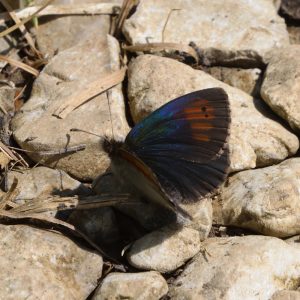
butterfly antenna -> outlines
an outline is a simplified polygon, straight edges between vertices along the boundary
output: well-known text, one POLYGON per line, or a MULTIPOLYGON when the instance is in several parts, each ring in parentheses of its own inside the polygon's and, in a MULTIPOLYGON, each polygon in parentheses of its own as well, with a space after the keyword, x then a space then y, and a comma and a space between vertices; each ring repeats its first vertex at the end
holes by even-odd
POLYGON ((71 128, 70 131, 75 132, 82 132, 92 135, 102 138, 103 137, 99 135, 88 131, 76 128, 71 128))

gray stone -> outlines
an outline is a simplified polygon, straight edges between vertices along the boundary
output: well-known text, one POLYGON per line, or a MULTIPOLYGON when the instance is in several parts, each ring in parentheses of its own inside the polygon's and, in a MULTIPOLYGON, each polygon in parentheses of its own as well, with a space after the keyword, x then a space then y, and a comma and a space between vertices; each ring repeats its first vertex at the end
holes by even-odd
POLYGON ((300 174, 300 158, 293 158, 276 165, 259 169, 240 172, 231 176, 226 184, 220 189, 219 201, 214 202, 214 219, 216 223, 227 225, 233 225, 239 227, 246 228, 268 235, 280 237, 285 237, 300 234, 300 224, 299 220, 300 208, 299 196, 300 174))
POLYGON ((288 122, 293 129, 299 131, 300 129, 300 105, 299 101, 300 89, 300 45, 294 45, 292 46, 275 51, 270 51, 268 59, 269 63, 265 73, 264 79, 261 90, 261 96, 272 109, 280 116, 288 122))
POLYGON ((190 228, 179 228, 168 226, 148 234, 133 243, 127 255, 128 260, 131 265, 139 269, 146 270, 154 270, 163 273, 173 271, 184 264, 188 260, 194 256, 200 249, 200 239, 198 231, 190 228))
POLYGON ((129 66, 128 92, 130 109, 134 121, 138 122, 160 106, 177 97, 196 90, 200 90, 205 88, 220 87, 224 89, 228 94, 231 107, 231 115, 232 121, 229 142, 231 165, 231 171, 235 171, 269 165, 280 162, 289 156, 295 154, 299 146, 298 138, 277 121, 264 106, 262 101, 253 99, 251 96, 238 89, 231 87, 224 83, 217 80, 200 70, 195 70, 184 64, 171 59, 148 55, 143 55, 136 58, 129 66))
POLYGON ((288 45, 289 41, 285 23, 278 15, 273 1, 267 0, 259 0, 255 1, 247 0, 236 1, 232 0, 223 1, 215 0, 208 1, 202 0, 189 0, 185 1, 179 0, 153 0, 149 1, 140 1, 136 11, 125 23, 123 31, 128 41, 132 44, 154 42, 170 42, 188 45, 192 41, 200 48, 203 55, 205 64, 221 64, 241 66, 254 66, 260 65, 266 52, 271 49, 288 45))
POLYGON ((282 240, 273 237, 255 236, 245 236, 243 237, 213 238, 206 240, 203 244, 204 251, 199 253, 170 286, 169 298, 173 300, 186 299, 194 300, 203 299, 220 299, 227 300, 238 299, 251 300, 256 299, 265 300, 269 300, 275 292, 284 289, 295 289, 299 286, 300 266, 300 251, 290 246, 282 240))
POLYGON ((70 239, 57 233, 38 229, 32 227, 21 225, 12 225, 10 226, 0 225, 0 237, 1 241, 0 246, 1 255, 0 262, 1 271, 0 278, 0 299, 86 299, 97 285, 97 281, 101 275, 103 262, 100 255, 88 251, 80 247, 70 239))
POLYGON ((95 300, 117 300, 121 299, 136 300, 157 300, 167 294, 168 290, 168 286, 165 280, 158 272, 150 271, 151 272, 133 273, 111 273, 107 276, 104 279, 99 287, 96 291, 92 299, 95 300))
POLYGON ((98 134, 102 136, 106 135, 110 137, 113 131, 116 139, 124 138, 129 129, 125 115, 125 107, 122 92, 120 85, 114 87, 108 91, 95 97, 74 110, 64 120, 52 116, 54 106, 71 96, 76 96, 78 92, 83 90, 88 83, 119 69, 119 46, 116 40, 110 36, 104 37, 100 36, 96 39, 89 39, 73 47, 59 53, 48 63, 34 83, 33 89, 30 98, 14 118, 12 124, 15 139, 22 148, 35 152, 27 154, 35 161, 53 167, 59 168, 82 180, 89 180, 104 172, 109 165, 109 159, 100 146, 100 138, 81 132, 71 132, 70 129, 77 128, 98 134), (47 151, 62 150, 68 147, 76 146, 86 144, 86 150, 62 155, 48 155, 47 151), (46 151, 45 155, 39 151, 46 151))

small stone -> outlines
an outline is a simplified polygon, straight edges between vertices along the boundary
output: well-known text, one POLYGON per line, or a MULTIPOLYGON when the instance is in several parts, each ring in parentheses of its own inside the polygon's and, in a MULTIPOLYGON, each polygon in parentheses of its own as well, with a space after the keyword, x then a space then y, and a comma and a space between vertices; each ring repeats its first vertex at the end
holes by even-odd
POLYGON ((231 86, 239 89, 249 94, 254 95, 256 94, 258 89, 257 86, 259 82, 261 71, 260 69, 241 69, 235 68, 217 67, 213 67, 206 70, 205 71, 209 74, 215 78, 231 86))
POLYGON ((86 299, 95 288, 102 272, 102 266, 103 262, 100 255, 88 251, 84 248, 79 246, 70 239, 60 234, 23 225, 0 225, 0 253, 1 251, 0 266, 1 270, 0 277, 0 299, 86 299))
POLYGON ((198 231, 190 228, 179 228, 168 226, 148 234, 136 241, 131 247, 127 255, 128 260, 131 265, 139 269, 146 270, 154 270, 163 273, 174 271, 195 255, 200 251, 200 239, 198 231))
POLYGON ((96 291, 92 299, 95 300, 117 300, 121 299, 136 300, 157 300, 167 294, 168 290, 168 286, 165 280, 158 272, 150 271, 151 272, 133 273, 111 273, 105 277, 101 284, 96 291))
POLYGON ((131 44, 152 42, 153 43, 169 42, 187 45, 192 41, 200 48, 203 55, 205 64, 240 66, 248 67, 261 65, 265 52, 276 47, 283 47, 289 44, 288 34, 284 20, 278 16, 274 1, 266 0, 242 0, 238 1, 232 0, 223 1, 215 0, 189 0, 185 1, 177 0, 151 0, 140 2, 135 13, 125 21, 123 29, 124 35, 131 44))
POLYGON ((169 101, 192 91, 215 87, 221 87, 226 91, 229 97, 232 119, 229 142, 231 166, 230 164, 231 171, 238 171, 240 170, 270 165, 279 162, 296 153, 299 146, 298 138, 278 122, 261 100, 254 99, 249 95, 242 91, 217 80, 202 71, 193 69, 185 64, 176 61, 172 59, 149 55, 141 55, 129 64, 128 92, 130 109, 134 121, 138 122, 144 118, 156 109, 169 101))
POLYGON ((250 300, 254 299, 269 300, 274 293, 283 289, 295 289, 299 286, 300 266, 300 251, 290 246, 279 238, 260 236, 254 236, 215 238, 207 239, 203 244, 204 251, 195 256, 193 260, 188 264, 184 270, 169 287, 170 289, 168 296, 173 300, 186 299, 221 299, 226 300, 239 299, 250 300))
POLYGON ((285 237, 300 234, 299 214, 300 214, 299 190, 300 180, 300 158, 291 158, 277 165, 259 169, 240 172, 231 176, 225 185, 220 189, 220 198, 218 202, 214 202, 214 219, 216 223, 235 226, 250 229, 265 235, 280 237, 285 237))
POLYGON ((300 87, 300 45, 292 45, 292 46, 275 51, 271 51, 268 59, 269 63, 264 76, 264 79, 261 90, 261 95, 265 102, 280 116, 287 121, 294 130, 299 131, 300 129, 300 105, 299 101, 300 87))

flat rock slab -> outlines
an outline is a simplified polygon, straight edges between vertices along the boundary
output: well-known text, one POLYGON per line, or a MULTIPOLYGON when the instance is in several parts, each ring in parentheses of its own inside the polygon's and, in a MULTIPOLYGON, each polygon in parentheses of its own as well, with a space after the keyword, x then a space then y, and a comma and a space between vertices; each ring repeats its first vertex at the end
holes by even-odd
POLYGON ((206 59, 206 64, 256 65, 260 64, 265 52, 275 47, 281 47, 289 44, 289 39, 284 20, 278 16, 276 9, 273 2, 269 0, 256 0, 258 1, 244 0, 239 1, 231 0, 224 1, 214 0, 209 1, 201 0, 189 0, 185 1, 179 0, 151 0, 140 2, 135 13, 125 22, 123 31, 129 42, 133 44, 139 43, 158 42, 166 42, 181 43, 187 45, 193 41, 202 51, 206 59))
POLYGON ((276 165, 265 168, 240 172, 231 176, 226 184, 221 188, 219 201, 214 203, 214 218, 217 223, 227 225, 233 225, 239 227, 246 228, 268 235, 280 237, 285 237, 300 234, 300 221, 299 217, 300 213, 299 190, 300 180, 300 158, 293 158, 276 165))
POLYGON ((300 272, 300 251, 290 246, 282 240, 273 237, 255 236, 246 236, 242 237, 212 238, 207 240, 202 244, 207 253, 199 253, 171 285, 169 294, 170 298, 175 300, 184 299, 220 299, 227 300, 238 299, 251 300, 256 299, 265 300, 269 300, 274 293, 283 289, 295 289, 298 287, 300 272))
POLYGON ((200 239, 198 231, 188 228, 174 228, 169 226, 150 233, 133 243, 127 255, 128 260, 131 265, 139 269, 146 270, 154 270, 162 273, 174 271, 176 269, 181 266, 200 251, 200 239))
POLYGON ((167 294, 168 290, 168 286, 165 280, 158 272, 150 271, 151 272, 131 273, 111 273, 106 277, 104 279, 99 287, 96 291, 92 299, 95 300, 117 300, 121 299, 136 300, 157 300, 167 294))
POLYGON ((110 36, 100 37, 93 39, 86 40, 80 44, 59 53, 48 63, 34 83, 32 93, 30 98, 14 118, 12 124, 15 139, 22 148, 35 152, 27 154, 35 161, 61 169, 82 180, 89 180, 95 178, 99 173, 103 173, 109 165, 109 159, 102 149, 100 143, 101 138, 81 132, 71 132, 70 129, 77 128, 92 132, 102 136, 112 136, 112 131, 116 139, 124 137, 129 129, 125 115, 125 107, 120 84, 113 88, 95 97, 74 110, 64 119, 59 119, 53 115, 53 106, 61 103, 70 97, 75 97, 80 92, 91 82, 111 73, 119 68, 119 46, 117 41, 110 36), (86 144, 86 150, 62 155, 51 155, 51 151, 60 151, 66 148, 86 144), (43 150, 46 154, 40 153, 43 150))
POLYGON ((231 114, 232 122, 229 143, 231 163, 231 170, 236 171, 253 168, 277 163, 296 153, 299 146, 298 138, 285 127, 279 123, 271 113, 264 105, 263 101, 255 100, 248 94, 219 81, 202 71, 193 69, 186 65, 169 58, 164 58, 151 55, 141 55, 134 60, 129 66, 128 92, 130 109, 134 121, 138 122, 162 105, 175 98, 196 90, 215 87, 222 87, 228 94, 231 107, 231 114))
POLYGON ((300 45, 295 45, 281 49, 270 51, 268 59, 269 63, 265 73, 264 79, 261 90, 261 96, 272 109, 280 116, 287 121, 292 128, 297 131, 300 131, 300 52, 300 45))
POLYGON ((1 271, 0 278, 0 299, 86 299, 97 285, 97 280, 101 277, 102 267, 102 259, 100 255, 88 251, 80 247, 68 238, 56 233, 37 229, 32 227, 21 225, 14 225, 10 226, 0 225, 0 237, 1 241, 0 246, 1 255, 0 262, 1 271))

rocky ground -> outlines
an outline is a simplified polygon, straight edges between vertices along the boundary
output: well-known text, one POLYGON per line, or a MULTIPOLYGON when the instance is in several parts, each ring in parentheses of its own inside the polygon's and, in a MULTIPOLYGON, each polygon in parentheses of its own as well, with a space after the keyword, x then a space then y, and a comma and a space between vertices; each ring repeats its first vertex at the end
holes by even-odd
MULTIPOLYGON (((55 0, 45 10, 64 4, 65 14, 49 13, 26 23, 27 30, 20 28, 0 38, 0 159, 2 183, 0 206, 0 299, 188 299, 261 300, 300 299, 300 164, 298 135, 300 131, 300 2, 296 0, 147 0, 133 1, 107 1, 55 0), (162 105, 183 94, 210 87, 222 87, 229 96, 232 121, 229 140, 230 156, 230 176, 214 196, 184 207, 194 216, 193 223, 181 228, 174 223, 174 216, 168 211, 131 195, 129 200, 87 210, 74 209, 62 210, 62 203, 96 195, 124 193, 109 170, 110 160, 99 144, 103 136, 124 138, 132 126, 162 105), (69 13, 79 5, 84 5, 80 13, 69 13), (70 130, 74 128, 89 131, 100 136, 70 130), (28 70, 15 62, 22 62, 33 69, 28 70), (60 153, 65 149, 75 149, 66 153, 60 153)), ((17 8, 18 1, 1 1, 1 31, 15 24, 5 11, 17 8)), ((46 1, 36 0, 31 5, 42 5, 46 1)), ((19 10, 16 15, 23 19, 19 10)))

